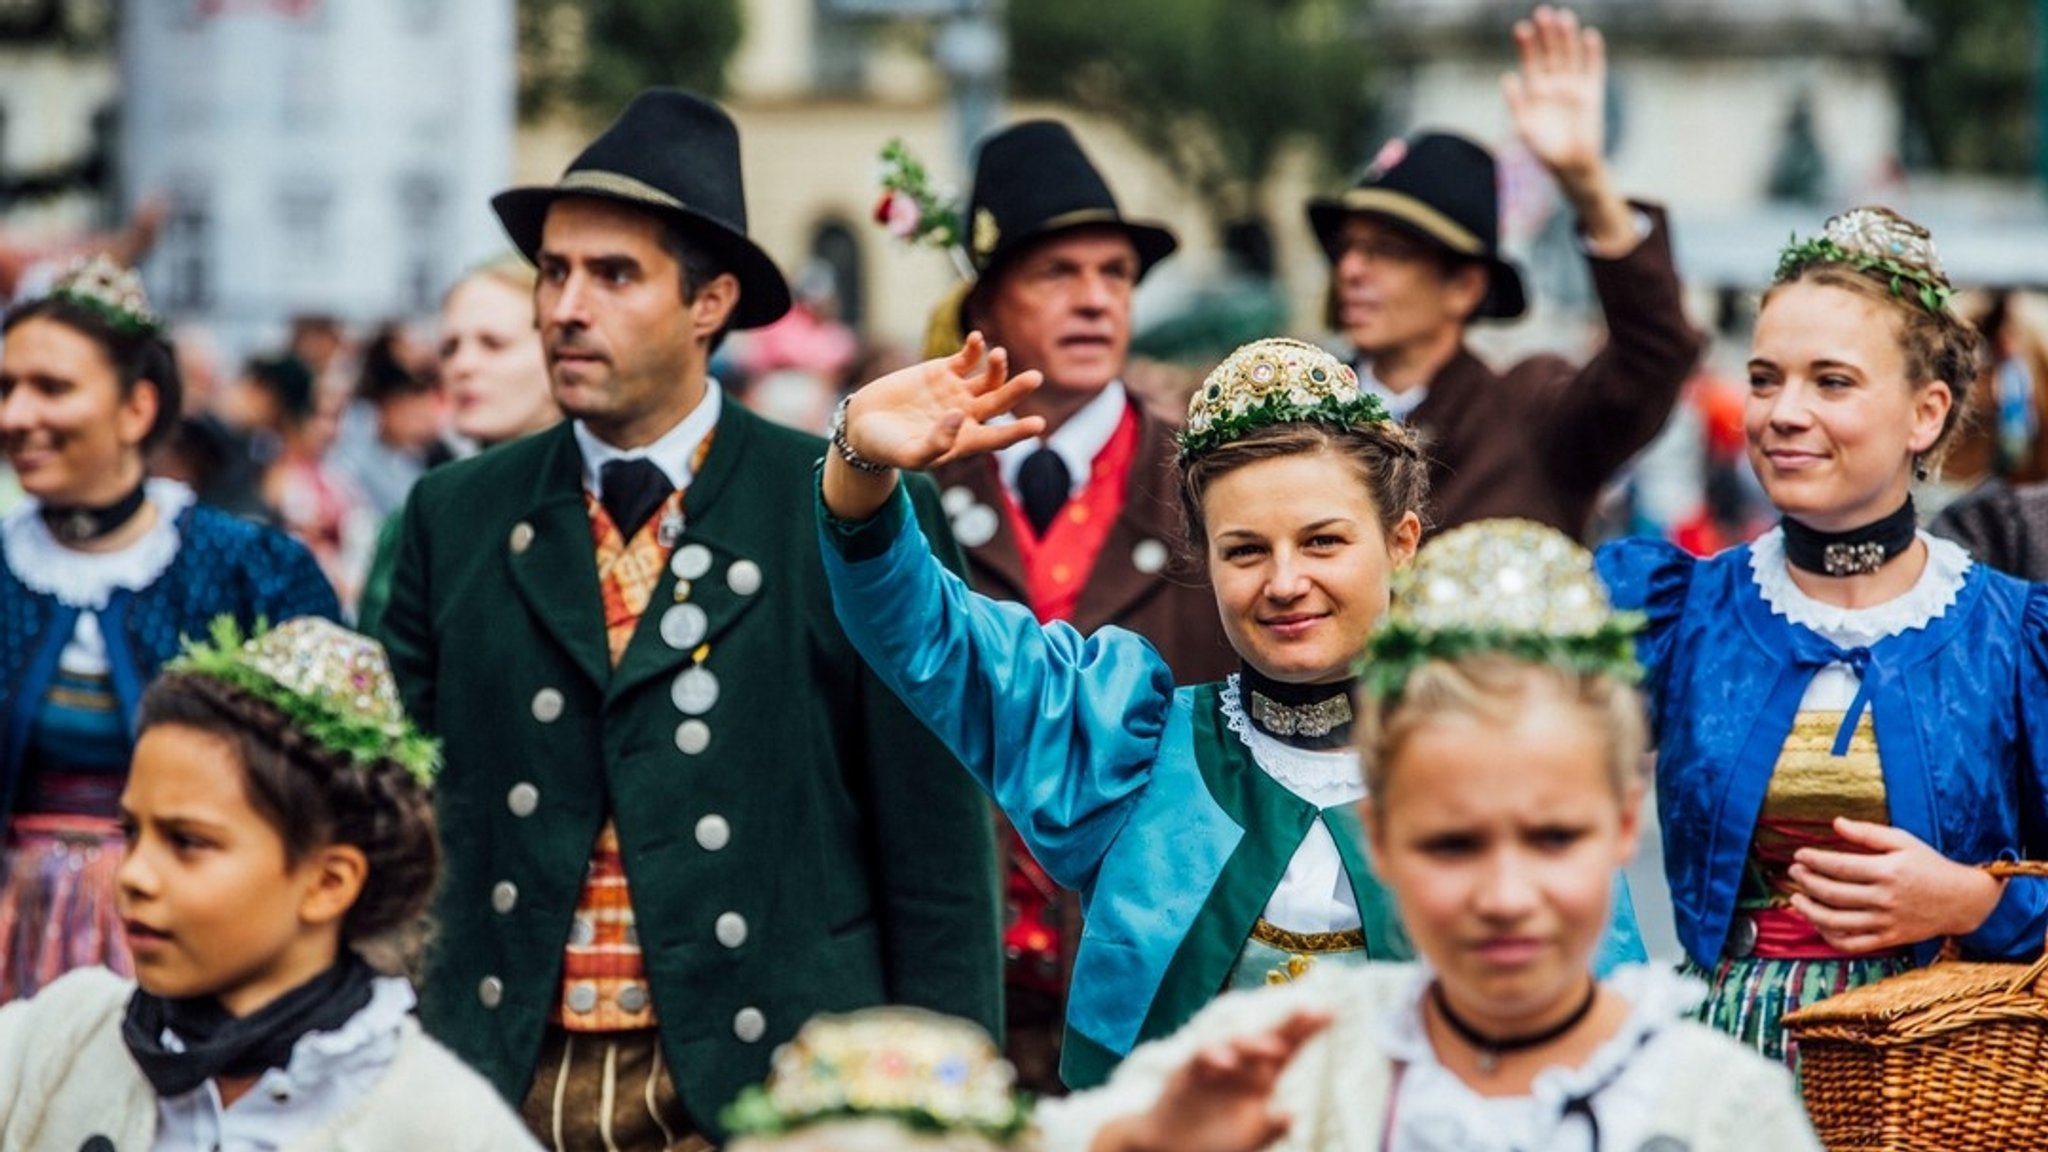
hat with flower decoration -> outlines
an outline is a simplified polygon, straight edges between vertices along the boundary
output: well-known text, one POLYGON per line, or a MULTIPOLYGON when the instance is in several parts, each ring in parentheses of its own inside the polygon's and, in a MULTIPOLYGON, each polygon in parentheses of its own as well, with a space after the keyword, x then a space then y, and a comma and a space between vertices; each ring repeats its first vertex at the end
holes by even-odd
POLYGON ((906 1006, 887 1006, 847 1014, 816 1016, 774 1054, 767 1083, 748 1088, 723 1112, 722 1121, 735 1136, 772 1137, 820 1125, 892 1120, 902 1131, 897 1147, 916 1146, 916 1136, 970 1135, 992 1147, 1016 1147, 1029 1136, 1029 1103, 1014 1090, 1014 1072, 984 1031, 969 1022, 906 1006))
POLYGON ((376 641, 318 617, 299 617, 245 637, 233 617, 223 615, 214 620, 207 643, 187 639, 183 652, 164 667, 166 672, 204 674, 258 698, 281 712, 306 738, 363 766, 385 759, 399 764, 423 786, 430 785, 440 763, 437 744, 414 727, 404 713, 384 649, 376 641))
POLYGON ((1325 350, 1296 340, 1271 337, 1239 347, 1212 370, 1190 400, 1187 423, 1178 437, 1180 458, 1184 461, 1234 440, 1259 427, 1280 423, 1310 422, 1342 427, 1384 422, 1390 418, 1384 404, 1362 388, 1354 370, 1325 350))
POLYGON ((1810 266, 1829 264, 1844 265, 1886 284, 1894 296, 1910 301, 1936 315, 1944 314, 1954 291, 1936 254, 1931 233, 1924 227, 1883 206, 1865 206, 1851 209, 1827 219, 1820 235, 1800 242, 1795 235, 1781 254, 1774 282, 1789 282, 1810 266))
POLYGON ((1470 523, 1430 539, 1410 565, 1394 574, 1391 606, 1369 641, 1360 672, 1366 692, 1383 699, 1398 696, 1411 673, 1425 662, 1495 652, 1537 664, 1550 664, 1586 674, 1606 674, 1632 684, 1642 677, 1632 639, 1644 624, 1641 614, 1613 610, 1590 553, 1571 538, 1547 526, 1521 519, 1494 519, 1470 523))
POLYGON ((118 263, 106 255, 97 253, 77 258, 57 276, 47 295, 48 299, 63 301, 92 313, 122 335, 164 339, 167 330, 165 322, 150 309, 140 278, 134 270, 118 263))

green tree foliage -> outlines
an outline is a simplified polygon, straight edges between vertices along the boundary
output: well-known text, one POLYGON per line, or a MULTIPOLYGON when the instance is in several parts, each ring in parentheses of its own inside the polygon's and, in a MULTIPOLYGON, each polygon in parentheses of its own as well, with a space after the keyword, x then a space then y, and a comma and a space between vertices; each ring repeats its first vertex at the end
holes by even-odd
POLYGON ((2042 49, 2039 24, 2045 0, 1908 0, 1908 7, 1927 25, 1929 55, 1908 69, 1907 100, 1933 164, 1944 169, 2018 174, 2033 171, 2036 156, 2039 109, 2037 87, 2042 49))
POLYGON ((608 118, 641 89, 656 85, 679 86, 713 96, 724 95, 727 65, 740 42, 743 26, 740 0, 517 0, 520 59, 519 105, 523 117, 551 111, 570 111, 608 118))
POLYGON ((1012 91, 1019 96, 1063 101, 1115 119, 1209 206, 1218 223, 1261 215, 1260 192, 1285 146, 1304 139, 1332 170, 1348 165, 1358 154, 1369 107, 1366 51, 1355 32, 1363 0, 1012 0, 1008 5, 1012 91))

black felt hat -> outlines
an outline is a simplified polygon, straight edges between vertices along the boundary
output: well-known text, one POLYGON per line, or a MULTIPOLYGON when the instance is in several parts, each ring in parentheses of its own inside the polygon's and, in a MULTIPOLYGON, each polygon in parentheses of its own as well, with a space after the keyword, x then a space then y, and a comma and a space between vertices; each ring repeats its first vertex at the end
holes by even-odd
POLYGON ((1488 268, 1489 290, 1475 315, 1508 320, 1526 311, 1526 297, 1519 270, 1499 252, 1499 211, 1495 160, 1483 146, 1459 136, 1431 131, 1389 144, 1353 187, 1336 197, 1311 199, 1306 209, 1310 223, 1333 266, 1342 252, 1342 225, 1347 216, 1362 214, 1385 220, 1455 255, 1478 261, 1488 268))
POLYGON ((789 289, 774 261, 748 238, 737 130, 728 115, 713 102, 680 90, 656 88, 638 94, 611 125, 575 158, 555 185, 513 188, 495 196, 491 203, 513 243, 531 262, 537 255, 549 206, 562 197, 592 197, 623 202, 668 216, 736 276, 742 290, 730 326, 743 329, 769 324, 790 309, 789 289))
POLYGON ((1064 124, 1047 119, 1013 124, 986 138, 979 147, 965 225, 970 259, 981 278, 1032 241, 1063 231, 1084 226, 1109 226, 1122 230, 1133 243, 1140 261, 1139 278, 1178 247, 1174 234, 1161 225, 1123 218, 1107 184, 1064 124))

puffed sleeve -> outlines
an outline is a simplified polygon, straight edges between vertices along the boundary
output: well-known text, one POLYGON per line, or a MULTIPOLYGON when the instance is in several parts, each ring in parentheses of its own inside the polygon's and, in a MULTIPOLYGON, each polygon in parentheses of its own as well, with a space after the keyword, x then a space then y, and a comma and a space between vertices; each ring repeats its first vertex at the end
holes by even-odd
POLYGON ((1666 541, 1632 536, 1601 545, 1595 552, 1596 570, 1607 587, 1613 606, 1618 610, 1640 612, 1647 618, 1645 628, 1637 637, 1637 655, 1645 670, 1644 688, 1651 701, 1653 714, 1661 713, 1662 696, 1677 622, 1687 600, 1697 563, 1696 558, 1666 541))
POLYGON ((1063 886, 1085 889, 1148 778, 1174 693, 1170 669, 1146 641, 1122 629, 1106 628, 1087 638, 1065 623, 1040 624, 1027 607, 980 597, 935 559, 901 486, 875 518, 855 525, 838 521, 817 501, 824 563, 840 625, 871 668, 946 745, 1005 812, 1041 865, 1063 886))

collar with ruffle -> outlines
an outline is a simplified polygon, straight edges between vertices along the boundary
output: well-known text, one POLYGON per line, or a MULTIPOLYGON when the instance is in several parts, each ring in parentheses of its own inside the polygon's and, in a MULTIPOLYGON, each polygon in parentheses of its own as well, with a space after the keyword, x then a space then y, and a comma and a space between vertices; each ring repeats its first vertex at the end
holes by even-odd
POLYGON ((192 490, 180 482, 156 477, 146 482, 146 498, 157 510, 156 523, 134 543, 115 552, 87 552, 66 547, 56 540, 37 513, 39 502, 29 498, 0 518, 0 552, 10 570, 28 588, 74 609, 103 611, 116 590, 139 591, 157 581, 175 560, 180 546, 179 519, 197 500, 192 490))
POLYGON ((1298 798, 1322 808, 1357 802, 1365 796, 1365 789, 1356 752, 1349 748, 1325 751, 1297 748, 1257 728, 1243 710, 1239 675, 1234 673, 1226 678, 1218 693, 1219 705, 1227 726, 1243 742, 1260 768, 1298 798))
POLYGON ((1819 602, 1798 588, 1791 577, 1784 549, 1782 530, 1773 528, 1751 544, 1750 569, 1761 596, 1775 614, 1818 633, 1844 648, 1866 647, 1887 637, 1924 627, 1941 617, 1955 604, 1973 562, 1966 550, 1953 542, 1921 532, 1918 537, 1927 545, 1927 565, 1910 591, 1883 603, 1855 610, 1819 602))

